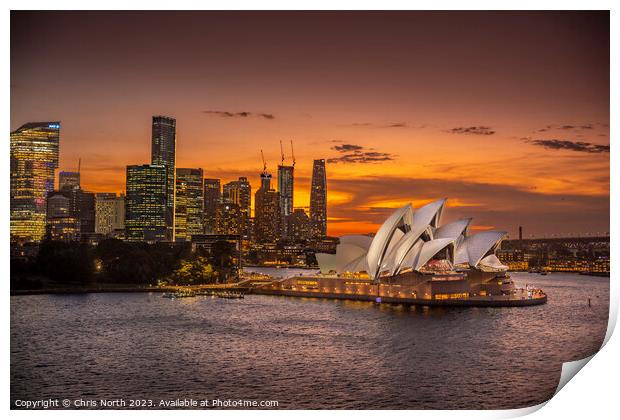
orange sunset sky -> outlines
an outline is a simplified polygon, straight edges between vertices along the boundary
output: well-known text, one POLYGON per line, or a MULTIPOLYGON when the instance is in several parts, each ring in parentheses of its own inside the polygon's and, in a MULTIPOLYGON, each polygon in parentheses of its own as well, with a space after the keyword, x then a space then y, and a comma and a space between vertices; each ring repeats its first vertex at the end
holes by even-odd
POLYGON ((295 207, 308 207, 312 159, 327 158, 329 235, 373 232, 391 209, 412 202, 416 207, 436 198, 450 198, 444 221, 474 216, 473 229, 504 229, 513 237, 521 224, 526 236, 592 234, 609 232, 609 12, 165 12, 11 12, 11 130, 28 121, 62 121, 60 170, 75 170, 81 157, 82 185, 86 190, 124 192, 126 165, 149 162, 151 115, 170 115, 177 119, 177 167, 202 167, 206 178, 221 178, 223 183, 247 175, 255 193, 262 167, 261 148, 275 180, 282 139, 290 163, 290 138, 295 141, 296 168, 295 207))

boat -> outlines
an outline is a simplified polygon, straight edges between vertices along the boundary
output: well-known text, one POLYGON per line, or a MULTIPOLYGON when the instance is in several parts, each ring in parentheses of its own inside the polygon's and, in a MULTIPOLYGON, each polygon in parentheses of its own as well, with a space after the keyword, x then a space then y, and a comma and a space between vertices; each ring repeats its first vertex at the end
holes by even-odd
POLYGON ((162 298, 167 298, 171 299, 178 298, 195 297, 196 293, 190 290, 184 290, 186 291, 168 292, 162 294, 162 298))
POLYGON ((227 292, 220 292, 215 294, 215 296, 219 298, 230 299, 242 299, 244 298, 244 294, 240 292, 231 292, 225 291, 227 292))
POLYGON ((186 290, 184 291, 179 291, 175 293, 175 297, 177 298, 194 297, 196 296, 196 293, 190 290, 186 290))

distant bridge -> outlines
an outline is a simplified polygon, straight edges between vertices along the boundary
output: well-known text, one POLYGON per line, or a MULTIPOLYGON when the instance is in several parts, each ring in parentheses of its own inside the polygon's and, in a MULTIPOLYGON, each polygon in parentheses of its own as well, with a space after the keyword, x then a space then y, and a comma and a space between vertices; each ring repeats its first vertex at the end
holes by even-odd
POLYGON ((596 248, 609 247, 610 237, 608 236, 592 236, 588 237, 577 237, 555 238, 518 239, 511 239, 502 241, 501 249, 528 248, 539 248, 554 245, 559 245, 569 249, 586 249, 592 247, 596 248))

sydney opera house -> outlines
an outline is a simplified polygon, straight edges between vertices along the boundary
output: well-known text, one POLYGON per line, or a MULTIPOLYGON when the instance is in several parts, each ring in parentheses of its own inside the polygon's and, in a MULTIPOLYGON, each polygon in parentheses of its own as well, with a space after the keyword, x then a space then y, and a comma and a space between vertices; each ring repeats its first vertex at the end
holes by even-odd
POLYGON ((335 254, 315 254, 321 271, 315 276, 301 276, 278 280, 262 289, 268 293, 298 296, 324 297, 391 302, 434 304, 496 305, 501 306, 528 305, 546 302, 546 296, 542 291, 517 289, 506 272, 507 268, 494 253, 507 233, 502 231, 485 231, 470 235, 468 229, 471 219, 463 219, 447 224, 440 224, 447 199, 441 199, 414 210, 410 204, 399 209, 389 216, 373 237, 361 235, 342 236, 335 254))

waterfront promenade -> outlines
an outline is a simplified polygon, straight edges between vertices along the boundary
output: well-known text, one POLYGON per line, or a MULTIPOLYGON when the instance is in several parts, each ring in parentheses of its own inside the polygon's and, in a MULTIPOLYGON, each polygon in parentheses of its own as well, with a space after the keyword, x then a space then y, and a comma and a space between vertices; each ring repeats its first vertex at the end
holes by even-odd
POLYGON ((68 287, 28 290, 11 290, 11 295, 64 294, 113 293, 166 293, 189 292, 195 293, 206 292, 237 292, 249 294, 345 300, 366 301, 381 303, 440 306, 508 307, 529 306, 547 303, 547 295, 541 291, 527 293, 524 289, 517 289, 514 294, 508 295, 486 296, 470 296, 466 298, 450 299, 419 299, 386 295, 379 296, 366 294, 322 292, 312 291, 279 290, 268 287, 269 282, 252 278, 247 278, 235 283, 203 285, 140 286, 118 287, 111 286, 68 287))
POLYGON ((539 305, 547 303, 547 295, 542 291, 530 294, 522 289, 516 290, 514 294, 508 295, 484 296, 470 296, 465 298, 447 299, 419 299, 385 295, 379 296, 349 293, 331 293, 307 291, 277 290, 266 288, 253 288, 252 293, 256 294, 311 298, 319 298, 360 301, 367 301, 379 303, 401 304, 435 306, 444 306, 495 307, 517 307, 539 305))

